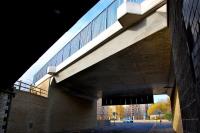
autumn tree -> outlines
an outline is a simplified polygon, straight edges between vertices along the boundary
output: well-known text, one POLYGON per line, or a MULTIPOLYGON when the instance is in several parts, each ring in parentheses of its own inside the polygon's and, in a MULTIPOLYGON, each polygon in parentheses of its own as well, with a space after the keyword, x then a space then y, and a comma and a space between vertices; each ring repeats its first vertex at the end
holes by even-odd
POLYGON ((161 101, 157 103, 153 104, 149 107, 147 112, 149 116, 154 114, 158 111, 161 111, 163 113, 171 112, 170 98, 169 100, 169 98, 165 101, 161 101))
POLYGON ((112 112, 114 112, 113 108, 112 107, 108 107, 108 116, 110 120, 113 116, 112 112))
POLYGON ((125 111, 123 106, 121 105, 118 105, 114 106, 110 106, 108 109, 108 114, 109 118, 113 118, 114 116, 113 117, 113 112, 115 112, 116 116, 117 119, 121 119, 125 117, 124 116, 125 111))
POLYGON ((124 118, 124 111, 125 113, 124 108, 122 105, 117 105, 116 107, 116 111, 118 115, 117 117, 120 119, 124 118))

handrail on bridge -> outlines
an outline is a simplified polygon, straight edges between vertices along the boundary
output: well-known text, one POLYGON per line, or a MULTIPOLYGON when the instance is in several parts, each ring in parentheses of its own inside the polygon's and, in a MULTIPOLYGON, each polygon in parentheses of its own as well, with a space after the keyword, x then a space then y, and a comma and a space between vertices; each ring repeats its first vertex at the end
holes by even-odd
POLYGON ((44 97, 48 97, 48 91, 38 87, 31 84, 28 84, 24 82, 20 81, 16 81, 15 85, 14 83, 14 88, 17 90, 28 92, 30 93, 44 97))

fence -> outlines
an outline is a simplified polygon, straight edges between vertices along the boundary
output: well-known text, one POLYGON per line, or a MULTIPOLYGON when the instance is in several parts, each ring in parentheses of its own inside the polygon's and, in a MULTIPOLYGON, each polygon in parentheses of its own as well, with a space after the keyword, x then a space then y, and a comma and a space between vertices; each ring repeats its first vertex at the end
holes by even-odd
POLYGON ((14 85, 15 89, 21 91, 30 92, 30 93, 44 97, 48 97, 48 91, 40 88, 33 85, 28 84, 21 81, 17 81, 14 85))

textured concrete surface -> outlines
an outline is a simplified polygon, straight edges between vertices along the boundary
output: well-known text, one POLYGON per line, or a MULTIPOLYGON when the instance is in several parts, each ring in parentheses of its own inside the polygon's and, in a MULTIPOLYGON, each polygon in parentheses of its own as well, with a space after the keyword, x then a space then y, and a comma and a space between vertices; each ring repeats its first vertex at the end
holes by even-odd
POLYGON ((97 126, 96 114, 97 110, 96 105, 97 104, 96 100, 91 101, 83 99, 68 95, 67 92, 53 82, 53 83, 49 91, 48 110, 47 116, 49 124, 48 125, 49 132, 58 132, 63 130, 64 131, 68 130, 77 129, 93 128, 97 126))
POLYGON ((200 0, 169 0, 169 23, 172 40, 172 47, 174 66, 177 84, 179 89, 180 99, 180 104, 184 133, 190 133, 188 132, 199 133, 200 131, 200 92, 200 37, 199 33, 200 15, 200 0))
MULTIPOLYGON (((123 50, 90 67, 67 79, 58 84, 58 85, 68 88, 73 92, 79 94, 91 96, 96 97, 100 97, 103 95, 132 95, 139 96, 137 95, 158 94, 167 93, 167 90, 172 87, 172 83, 170 79, 171 63, 171 49, 170 45, 168 29, 166 28, 146 38, 139 42, 134 44, 123 50)), ((118 45, 118 43, 115 44, 118 45)))
POLYGON ((46 113, 47 109, 46 110, 47 104, 48 102, 46 98, 35 95, 28 92, 25 92, 19 91, 13 99, 12 101, 10 113, 7 130, 8 133, 21 133, 40 132, 45 132, 46 123, 45 118, 46 113))

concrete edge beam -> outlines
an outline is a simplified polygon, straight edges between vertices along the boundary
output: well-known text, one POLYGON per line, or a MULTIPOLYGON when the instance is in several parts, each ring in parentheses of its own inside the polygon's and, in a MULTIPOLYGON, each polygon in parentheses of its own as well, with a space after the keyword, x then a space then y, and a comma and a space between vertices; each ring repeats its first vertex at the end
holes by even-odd
MULTIPOLYGON (((140 21, 144 18, 146 17, 153 12, 154 12, 158 9, 165 4, 166 4, 166 1, 164 0, 145 0, 145 1, 139 4, 140 3, 124 2, 117 10, 117 16, 118 20, 123 27, 125 28, 136 23, 140 21)), ((161 10, 164 11, 166 14, 166 8, 165 6, 165 10, 161 10)))

